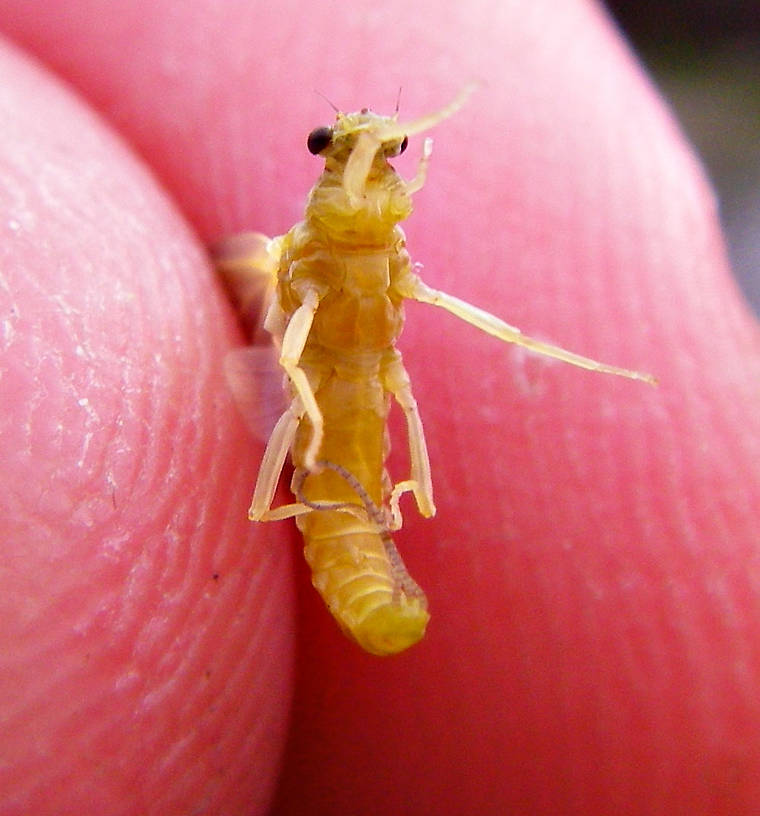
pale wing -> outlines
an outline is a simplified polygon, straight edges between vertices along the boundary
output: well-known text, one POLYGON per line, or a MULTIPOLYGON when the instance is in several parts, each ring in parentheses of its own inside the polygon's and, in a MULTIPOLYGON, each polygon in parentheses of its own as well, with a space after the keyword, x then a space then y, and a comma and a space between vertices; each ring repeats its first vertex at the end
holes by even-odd
POLYGON ((279 239, 271 239, 261 233, 247 232, 226 237, 212 245, 209 249, 213 263, 231 298, 240 313, 247 334, 253 345, 265 342, 264 321, 276 289, 280 249, 279 239))
POLYGON ((274 347, 270 343, 270 347, 258 346, 250 346, 233 349, 224 358, 224 373, 235 402, 246 424, 255 437, 267 442, 277 421, 287 406, 284 390, 284 374, 278 364, 274 347))
POLYGON ((283 373, 277 362, 277 355, 271 336, 264 328, 264 322, 275 293, 279 255, 279 241, 253 231, 225 237, 210 247, 210 253, 216 269, 240 315, 247 335, 252 345, 231 350, 224 359, 224 373, 235 401, 248 427, 257 438, 266 441, 286 405, 283 389, 283 373))

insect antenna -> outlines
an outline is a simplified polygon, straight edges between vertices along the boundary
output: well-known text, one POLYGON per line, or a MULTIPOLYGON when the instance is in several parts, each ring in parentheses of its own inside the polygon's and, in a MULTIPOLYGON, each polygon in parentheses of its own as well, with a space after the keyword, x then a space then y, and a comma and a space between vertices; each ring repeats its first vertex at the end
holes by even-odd
POLYGON ((317 89, 313 89, 313 92, 318 95, 327 102, 336 114, 340 113, 340 109, 336 106, 334 104, 329 98, 317 89))
MULTIPOLYGON (((387 514, 377 506, 368 494, 359 480, 349 471, 341 465, 325 460, 319 460, 315 462, 315 466, 331 470, 343 478, 355 492, 363 504, 367 517, 382 531, 387 531, 388 527, 387 514)), ((312 501, 303 496, 303 485, 310 472, 304 469, 298 471, 291 487, 294 494, 299 502, 315 510, 343 510, 353 514, 356 514, 356 505, 350 502, 328 502, 312 501)))
POLYGON ((385 551, 389 561, 393 578, 393 598, 396 603, 402 594, 409 598, 424 598, 424 593, 420 587, 409 574, 404 565, 400 555, 388 531, 382 531, 380 534, 385 551))
MULTIPOLYGON (((424 594, 419 586, 408 573, 389 532, 387 514, 375 504, 358 479, 349 471, 341 465, 325 460, 320 460, 315 463, 316 466, 329 469, 341 476, 351 487, 362 501, 366 513, 370 520, 377 525, 393 578, 393 600, 397 603, 402 594, 409 598, 424 598, 424 594)), ((293 492, 299 502, 315 510, 343 510, 352 514, 356 514, 356 505, 349 502, 313 502, 304 497, 302 490, 304 482, 309 473, 305 469, 299 471, 292 485, 293 492)))

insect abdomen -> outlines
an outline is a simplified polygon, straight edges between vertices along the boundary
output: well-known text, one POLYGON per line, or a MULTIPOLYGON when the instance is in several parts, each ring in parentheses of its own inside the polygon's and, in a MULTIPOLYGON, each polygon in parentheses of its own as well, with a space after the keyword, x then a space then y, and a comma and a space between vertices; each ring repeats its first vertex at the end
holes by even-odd
POLYGON ((375 531, 365 523, 345 513, 327 511, 311 514, 298 520, 305 539, 305 557, 312 570, 312 581, 341 628, 365 650, 376 655, 391 655, 402 651, 419 641, 424 635, 429 617, 425 595, 409 575, 389 536, 375 531))

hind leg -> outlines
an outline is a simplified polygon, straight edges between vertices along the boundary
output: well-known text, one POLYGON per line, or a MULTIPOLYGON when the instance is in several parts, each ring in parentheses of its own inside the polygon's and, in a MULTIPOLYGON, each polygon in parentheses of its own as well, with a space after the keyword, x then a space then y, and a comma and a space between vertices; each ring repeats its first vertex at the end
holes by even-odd
POLYGON ((406 419, 411 469, 410 479, 398 483, 393 487, 389 501, 394 529, 400 528, 402 521, 399 505, 400 496, 405 492, 412 492, 421 516, 432 517, 436 511, 433 499, 433 491, 429 458, 423 428, 416 401, 413 396, 409 378, 399 353, 394 351, 391 360, 384 366, 381 374, 384 388, 393 395, 403 412, 406 419))
POLYGON ((298 400, 294 400, 277 422, 268 442, 260 468, 248 516, 251 521, 271 521, 283 519, 310 511, 309 507, 300 503, 289 504, 273 509, 271 507, 275 491, 287 456, 292 446, 303 411, 297 408, 298 400))

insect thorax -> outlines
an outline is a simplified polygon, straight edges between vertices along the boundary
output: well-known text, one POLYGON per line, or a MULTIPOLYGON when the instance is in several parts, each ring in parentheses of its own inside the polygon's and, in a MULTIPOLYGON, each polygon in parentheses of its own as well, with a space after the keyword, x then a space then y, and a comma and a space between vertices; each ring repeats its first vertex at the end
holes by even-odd
POLYGON ((363 196, 351 203, 342 185, 342 176, 339 172, 325 171, 310 193, 306 209, 306 220, 327 235, 330 239, 351 246, 387 246, 392 243, 394 226, 412 213, 412 201, 402 180, 386 161, 381 169, 373 168, 366 182, 363 196))

